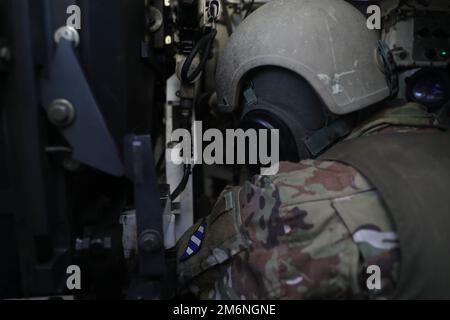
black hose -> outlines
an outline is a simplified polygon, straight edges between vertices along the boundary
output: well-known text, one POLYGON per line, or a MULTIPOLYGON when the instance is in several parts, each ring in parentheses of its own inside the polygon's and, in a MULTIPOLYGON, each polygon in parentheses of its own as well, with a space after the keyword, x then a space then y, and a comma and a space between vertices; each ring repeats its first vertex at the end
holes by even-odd
POLYGON ((184 167, 184 172, 183 177, 180 183, 171 195, 170 197, 171 201, 174 201, 184 190, 185 189, 190 177, 191 173, 191 165, 187 164, 184 167))
POLYGON ((181 72, 181 79, 184 83, 188 84, 193 82, 201 72, 205 66, 210 54, 214 40, 217 34, 217 30, 212 30, 211 32, 203 36, 198 42, 190 54, 189 54, 184 63, 181 72), (203 55, 201 59, 200 64, 189 74, 190 69, 193 61, 195 57, 199 54, 202 49, 204 49, 203 55))

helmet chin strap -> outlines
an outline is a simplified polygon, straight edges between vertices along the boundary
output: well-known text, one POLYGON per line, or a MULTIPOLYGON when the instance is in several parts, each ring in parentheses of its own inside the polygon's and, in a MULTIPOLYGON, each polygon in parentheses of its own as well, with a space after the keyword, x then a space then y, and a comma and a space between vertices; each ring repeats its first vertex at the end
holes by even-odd
POLYGON ((329 147, 333 145, 336 141, 346 136, 351 132, 352 128, 348 123, 345 118, 340 118, 329 125, 315 132, 311 135, 303 139, 304 144, 313 157, 317 157, 319 155, 329 147))

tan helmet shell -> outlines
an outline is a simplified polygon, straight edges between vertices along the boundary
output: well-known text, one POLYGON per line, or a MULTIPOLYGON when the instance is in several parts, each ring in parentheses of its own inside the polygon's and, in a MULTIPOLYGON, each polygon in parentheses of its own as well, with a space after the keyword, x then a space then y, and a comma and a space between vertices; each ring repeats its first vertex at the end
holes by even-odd
POLYGON ((274 0, 254 12, 240 25, 228 41, 219 59, 216 79, 218 103, 224 111, 232 111, 238 107, 242 81, 248 72, 262 66, 279 66, 295 72, 305 78, 317 92, 330 111, 336 114, 346 114, 363 108, 380 101, 389 96, 390 92, 385 76, 377 63, 376 50, 379 37, 377 31, 368 29, 364 15, 350 4, 342 0, 274 0))

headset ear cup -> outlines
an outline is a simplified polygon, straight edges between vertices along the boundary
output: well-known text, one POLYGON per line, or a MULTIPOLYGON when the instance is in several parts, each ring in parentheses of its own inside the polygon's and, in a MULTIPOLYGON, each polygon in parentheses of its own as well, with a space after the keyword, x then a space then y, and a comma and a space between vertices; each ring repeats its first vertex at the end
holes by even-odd
POLYGON ((267 149, 269 153, 274 152, 279 152, 279 157, 280 161, 298 162, 302 159, 310 157, 307 155, 303 155, 300 157, 299 151, 294 137, 288 126, 279 118, 274 114, 265 110, 255 110, 246 114, 241 121, 239 127, 244 130, 253 129, 258 130, 262 129, 267 130, 271 130, 275 129, 279 130, 279 150, 270 150, 270 134, 268 134, 268 144, 267 149))
POLYGON ((326 126, 329 121, 330 115, 325 105, 308 81, 298 74, 284 68, 268 66, 256 70, 247 77, 246 81, 248 85, 242 93, 242 99, 243 109, 241 119, 241 126, 249 128, 266 129, 278 129, 280 136, 280 160, 285 161, 297 162, 304 159, 309 159, 313 157, 303 139, 326 126))

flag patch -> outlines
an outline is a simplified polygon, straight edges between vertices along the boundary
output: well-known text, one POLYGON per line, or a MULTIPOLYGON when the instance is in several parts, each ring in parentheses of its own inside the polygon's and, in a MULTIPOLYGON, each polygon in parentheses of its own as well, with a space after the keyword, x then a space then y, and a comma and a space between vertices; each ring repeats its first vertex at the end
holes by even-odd
POLYGON ((206 222, 203 222, 194 233, 191 237, 188 242, 187 247, 179 259, 181 262, 186 260, 195 254, 199 251, 203 240, 205 235, 206 222))

